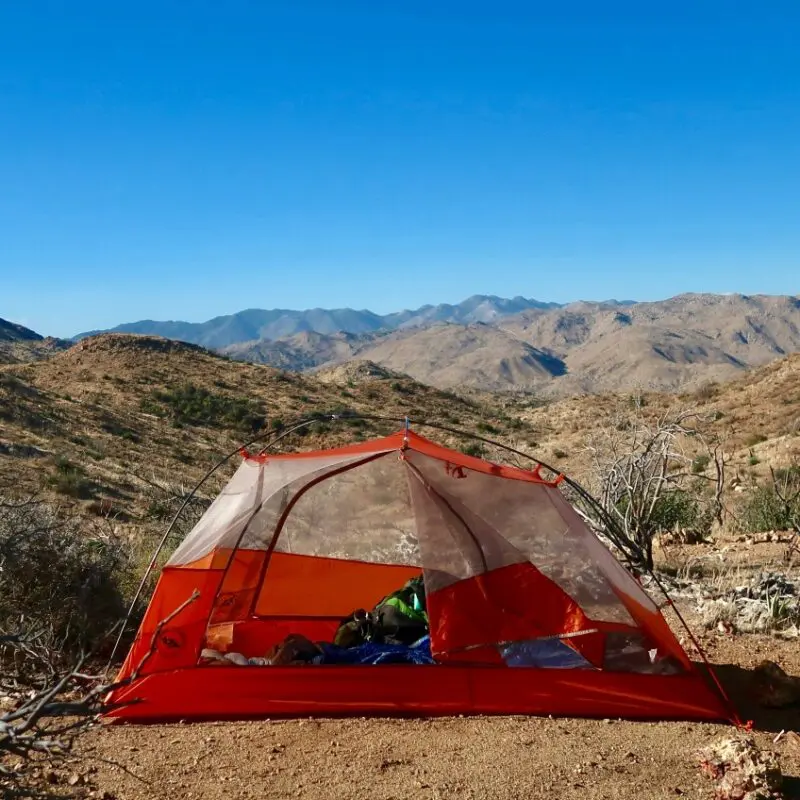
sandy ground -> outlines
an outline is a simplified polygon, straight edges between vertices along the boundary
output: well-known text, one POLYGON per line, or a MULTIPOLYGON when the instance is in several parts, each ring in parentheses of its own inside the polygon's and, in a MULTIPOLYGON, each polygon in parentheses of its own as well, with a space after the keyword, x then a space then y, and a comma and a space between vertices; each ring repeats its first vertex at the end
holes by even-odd
MULTIPOLYGON (((408 798, 565 798, 639 798, 710 797, 711 783, 699 772, 694 754, 702 746, 733 731, 730 726, 693 723, 658 723, 514 717, 483 718, 306 720, 161 726, 110 726, 92 730, 81 746, 95 795, 130 800, 149 798, 307 798, 401 800, 408 798)), ((778 752, 786 779, 786 797, 800 797, 800 756, 783 742, 771 742, 779 730, 800 730, 800 709, 767 712, 756 707, 746 696, 750 668, 767 656, 775 659, 791 674, 800 675, 800 643, 766 636, 731 636, 711 634, 702 637, 745 719, 753 719, 759 744, 778 752)))

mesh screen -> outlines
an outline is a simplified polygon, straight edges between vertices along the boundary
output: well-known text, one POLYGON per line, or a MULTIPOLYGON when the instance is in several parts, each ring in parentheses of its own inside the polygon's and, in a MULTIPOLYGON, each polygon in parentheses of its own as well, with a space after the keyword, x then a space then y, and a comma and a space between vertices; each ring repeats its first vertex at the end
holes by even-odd
MULTIPOLYGON (((424 568, 427 592, 450 597, 452 588, 482 574, 501 580, 496 586, 483 582, 480 589, 499 608, 513 608, 518 620, 511 625, 509 614, 498 615, 476 595, 465 609, 462 598, 472 598, 471 588, 454 595, 449 613, 464 613, 468 618, 459 632, 460 647, 534 640, 538 630, 548 634, 588 628, 569 605, 572 600, 587 619, 639 627, 620 599, 618 592, 655 612, 654 604, 592 533, 558 491, 546 485, 479 472, 410 450, 401 455, 392 451, 332 456, 245 461, 168 563, 192 564, 212 552, 260 555, 261 560, 236 558, 227 570, 214 605, 213 621, 245 619, 263 605, 270 569, 262 557, 278 531, 275 553, 345 561, 424 568), (566 602, 539 586, 530 564, 568 597, 566 602), (510 593, 501 585, 506 576, 528 576, 510 593)), ((646 663, 644 642, 609 638, 603 669, 639 670, 646 663)), ((439 633, 455 630, 454 617, 439 633)), ((288 601, 281 613, 294 613, 288 601)), ((592 663, 599 667, 601 659, 591 656, 592 663)))
POLYGON ((411 506, 405 466, 395 453, 391 453, 379 459, 329 478, 312 487, 300 497, 287 518, 275 549, 279 552, 387 564, 420 565, 420 557, 414 516, 411 506))
MULTIPOLYGON (((440 572, 433 579, 441 585, 475 575, 482 571, 528 560, 576 601, 588 616, 595 620, 635 624, 615 593, 588 541, 594 538, 578 518, 576 523, 564 515, 564 506, 553 501, 560 494, 547 486, 530 482, 510 480, 451 465, 411 451, 407 457, 416 478, 415 509, 420 517, 420 537, 426 567, 440 572)), ((598 541, 597 546, 616 563, 598 541)))
POLYGON ((232 548, 238 546, 244 549, 265 549, 270 543, 279 515, 297 491, 315 479, 344 465, 364 460, 364 455, 269 460, 264 463, 254 460, 244 460, 230 481, 169 560, 168 565, 189 564, 202 558, 216 549, 232 548))

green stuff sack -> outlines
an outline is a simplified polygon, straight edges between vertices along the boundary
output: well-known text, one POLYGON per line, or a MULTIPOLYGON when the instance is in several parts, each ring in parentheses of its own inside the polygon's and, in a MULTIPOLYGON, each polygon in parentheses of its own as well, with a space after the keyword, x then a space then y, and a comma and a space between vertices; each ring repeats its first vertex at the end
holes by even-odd
POLYGON ((371 615, 375 629, 374 634, 376 640, 394 644, 412 644, 429 633, 429 625, 426 607, 425 591, 422 575, 410 580, 399 590, 386 597, 376 606, 371 615))

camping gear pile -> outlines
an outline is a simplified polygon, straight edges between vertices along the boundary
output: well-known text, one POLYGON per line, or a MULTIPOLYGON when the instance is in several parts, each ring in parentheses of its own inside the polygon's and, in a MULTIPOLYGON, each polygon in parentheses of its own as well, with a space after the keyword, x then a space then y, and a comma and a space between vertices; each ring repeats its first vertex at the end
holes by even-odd
POLYGON ((419 576, 410 580, 399 590, 382 599, 370 613, 359 608, 340 624, 332 643, 314 642, 299 634, 290 634, 280 643, 274 646, 265 657, 247 657, 239 653, 223 653, 206 647, 201 653, 201 663, 258 666, 272 665, 279 666, 310 664, 368 664, 375 665, 395 663, 435 664, 430 651, 430 641, 423 578, 419 576))

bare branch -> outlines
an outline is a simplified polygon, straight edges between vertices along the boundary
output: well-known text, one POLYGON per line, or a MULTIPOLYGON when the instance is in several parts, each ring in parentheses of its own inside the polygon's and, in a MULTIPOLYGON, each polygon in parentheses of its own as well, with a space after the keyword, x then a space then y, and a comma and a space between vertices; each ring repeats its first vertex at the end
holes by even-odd
MULTIPOLYGON (((677 524, 679 516, 697 502, 697 491, 689 492, 698 478, 689 467, 694 463, 689 450, 696 450, 697 441, 704 447, 707 437, 703 427, 711 420, 691 409, 646 416, 644 399, 639 397, 629 406, 619 410, 611 425, 586 446, 593 462, 595 490, 605 511, 619 526, 627 544, 641 558, 641 567, 652 568, 652 545, 654 537, 667 526, 677 524)), ((724 455, 720 447, 716 452, 717 477, 706 479, 715 485, 718 505, 724 488, 724 455)))

